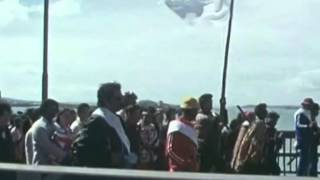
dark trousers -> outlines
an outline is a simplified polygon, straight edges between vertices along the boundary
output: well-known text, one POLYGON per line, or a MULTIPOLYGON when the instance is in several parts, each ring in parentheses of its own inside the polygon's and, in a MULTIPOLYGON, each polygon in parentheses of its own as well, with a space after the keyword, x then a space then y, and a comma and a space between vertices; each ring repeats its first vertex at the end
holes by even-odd
POLYGON ((310 152, 310 157, 309 172, 309 176, 316 177, 318 176, 318 172, 317 174, 318 168, 318 146, 316 141, 311 145, 310 152))
POLYGON ((310 144, 305 143, 301 143, 299 146, 299 151, 300 149, 299 156, 300 160, 299 161, 297 172, 297 176, 308 176, 309 173, 308 173, 310 162, 311 157, 310 150, 310 144))

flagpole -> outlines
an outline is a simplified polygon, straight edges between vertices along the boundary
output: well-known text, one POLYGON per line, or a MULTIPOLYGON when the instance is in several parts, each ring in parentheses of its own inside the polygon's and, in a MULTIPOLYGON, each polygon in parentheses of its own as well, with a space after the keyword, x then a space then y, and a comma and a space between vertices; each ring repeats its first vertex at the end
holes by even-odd
POLYGON ((222 118, 224 125, 227 125, 228 123, 228 116, 226 106, 226 95, 225 97, 226 91, 226 87, 227 73, 228 63, 230 44, 231 34, 232 26, 233 14, 234 4, 234 0, 231 0, 230 11, 230 15, 229 19, 227 36, 226 43, 224 61, 223 73, 222 82, 222 87, 220 103, 220 114, 222 118))
POLYGON ((44 0, 44 20, 43 41, 43 66, 42 85, 42 101, 46 100, 48 97, 48 34, 49 16, 49 0, 44 0))

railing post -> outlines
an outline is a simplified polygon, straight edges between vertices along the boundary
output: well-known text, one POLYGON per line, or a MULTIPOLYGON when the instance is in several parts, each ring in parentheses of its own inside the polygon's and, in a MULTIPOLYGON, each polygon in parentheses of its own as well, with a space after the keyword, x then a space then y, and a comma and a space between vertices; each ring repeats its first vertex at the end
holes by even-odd
POLYGON ((283 173, 285 177, 286 175, 286 137, 284 137, 283 142, 284 140, 283 145, 283 151, 282 156, 283 154, 283 173))

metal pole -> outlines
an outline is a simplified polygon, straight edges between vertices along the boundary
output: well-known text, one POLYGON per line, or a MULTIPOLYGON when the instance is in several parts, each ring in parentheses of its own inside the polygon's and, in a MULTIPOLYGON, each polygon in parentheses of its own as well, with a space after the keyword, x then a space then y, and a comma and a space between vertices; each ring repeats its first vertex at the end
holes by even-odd
POLYGON ((228 30, 226 42, 225 52, 224 63, 223 72, 222 85, 222 89, 220 103, 220 114, 225 125, 229 124, 228 123, 228 116, 226 108, 226 99, 225 95, 226 91, 226 85, 227 73, 228 63, 229 53, 231 34, 232 26, 233 14, 234 4, 234 0, 231 0, 230 10, 230 14, 228 26, 228 30))
POLYGON ((44 34, 43 45, 43 67, 42 84, 42 101, 46 100, 48 97, 48 33, 49 15, 49 0, 44 0, 44 29, 43 36, 44 34))

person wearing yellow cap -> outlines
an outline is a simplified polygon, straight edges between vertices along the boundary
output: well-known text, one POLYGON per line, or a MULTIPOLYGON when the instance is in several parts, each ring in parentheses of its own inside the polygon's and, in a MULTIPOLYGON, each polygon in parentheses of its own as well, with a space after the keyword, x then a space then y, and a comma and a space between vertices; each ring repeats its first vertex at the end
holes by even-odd
POLYGON ((166 154, 168 159, 168 164, 170 172, 180 171, 197 172, 199 168, 198 155, 197 148, 198 150, 197 134, 191 122, 194 120, 199 109, 199 104, 195 98, 190 97, 185 99, 181 105, 182 113, 181 117, 176 120, 170 122, 167 134, 166 154))

